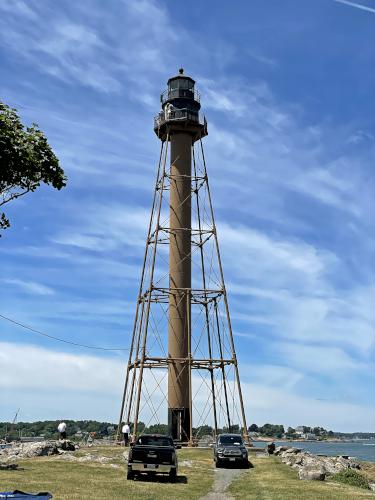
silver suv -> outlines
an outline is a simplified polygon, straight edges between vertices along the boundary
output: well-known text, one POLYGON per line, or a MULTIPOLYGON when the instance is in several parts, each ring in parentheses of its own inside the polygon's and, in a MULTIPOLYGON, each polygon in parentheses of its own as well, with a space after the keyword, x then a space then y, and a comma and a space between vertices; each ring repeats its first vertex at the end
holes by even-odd
POLYGON ((214 447, 214 459, 216 467, 220 467, 224 464, 238 464, 249 468, 248 453, 241 435, 237 434, 219 434, 214 447))

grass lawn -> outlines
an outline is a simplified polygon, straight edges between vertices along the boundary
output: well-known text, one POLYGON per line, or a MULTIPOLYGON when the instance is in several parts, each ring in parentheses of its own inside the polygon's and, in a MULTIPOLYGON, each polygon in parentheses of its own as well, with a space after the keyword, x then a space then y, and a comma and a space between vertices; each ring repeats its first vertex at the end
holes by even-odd
MULTIPOLYGON (((18 489, 30 492, 47 491, 52 492, 54 500, 119 500, 132 498, 153 500, 198 499, 211 491, 215 474, 220 474, 220 470, 214 473, 211 450, 183 449, 178 451, 180 465, 178 481, 175 485, 162 476, 156 480, 126 481, 125 464, 122 457, 123 447, 102 447, 82 449, 74 454, 78 457, 88 454, 109 457, 111 462, 107 463, 67 461, 57 457, 43 457, 20 461, 18 465, 25 470, 13 471, 0 471, 0 491, 18 489)), ((244 471, 242 475, 230 485, 229 492, 237 499, 264 499, 287 500, 291 499, 322 500, 349 500, 359 498, 370 498, 375 500, 375 493, 341 484, 330 482, 301 481, 294 470, 282 463, 276 457, 264 458, 250 458, 255 468, 244 471)), ((366 472, 370 478, 374 469, 370 466, 366 472)))
POLYGON ((187 449, 179 450, 179 464, 185 460, 193 460, 191 467, 180 465, 178 481, 175 485, 162 476, 156 481, 149 480, 127 481, 125 473, 125 464, 121 456, 125 448, 115 447, 101 447, 81 450, 77 452, 77 456, 88 454, 111 457, 111 463, 122 467, 117 469, 108 464, 101 464, 94 462, 72 462, 56 457, 42 457, 20 461, 18 465, 24 469, 19 471, 0 471, 0 491, 9 491, 16 489, 29 492, 46 491, 52 493, 54 500, 100 500, 108 499, 112 500, 133 498, 153 500, 164 499, 197 499, 206 494, 212 488, 213 476, 211 454, 206 450, 187 449))
POLYGON ((246 471, 237 481, 233 482, 229 488, 229 492, 237 499, 264 499, 287 500, 291 499, 316 500, 351 500, 354 498, 371 498, 375 500, 375 493, 362 489, 327 481, 301 481, 298 477, 297 472, 281 462, 277 457, 270 457, 268 458, 251 458, 254 468, 246 471))

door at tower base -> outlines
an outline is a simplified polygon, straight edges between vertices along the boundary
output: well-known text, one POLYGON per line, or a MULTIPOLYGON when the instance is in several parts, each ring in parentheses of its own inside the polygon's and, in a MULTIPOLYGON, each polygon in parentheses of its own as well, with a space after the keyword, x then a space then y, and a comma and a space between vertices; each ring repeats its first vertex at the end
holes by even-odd
POLYGON ((183 442, 189 441, 190 429, 190 413, 189 408, 168 408, 168 427, 170 436, 175 440, 183 442))

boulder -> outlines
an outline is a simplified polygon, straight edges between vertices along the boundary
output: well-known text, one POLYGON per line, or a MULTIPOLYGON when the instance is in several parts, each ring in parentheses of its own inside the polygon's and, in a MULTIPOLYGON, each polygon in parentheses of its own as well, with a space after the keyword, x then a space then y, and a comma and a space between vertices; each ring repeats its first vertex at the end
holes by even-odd
POLYGON ((304 458, 304 454, 299 452, 301 451, 299 449, 298 453, 291 452, 287 451, 283 452, 280 457, 282 462, 289 466, 294 466, 295 464, 302 465, 304 458))
POLYGON ((339 472, 345 468, 347 468, 347 466, 342 464, 339 464, 335 458, 327 458, 329 457, 320 460, 324 469, 327 475, 331 475, 335 474, 339 472))
POLYGON ((297 448, 289 448, 285 450, 280 452, 279 455, 282 459, 284 458, 288 460, 289 460, 290 457, 294 457, 302 452, 301 451, 301 450, 297 448))
POLYGON ((44 441, 26 443, 14 443, 12 446, 1 451, 1 457, 8 461, 11 459, 13 460, 19 458, 32 458, 42 456, 47 456, 56 455, 60 453, 64 453, 66 451, 75 451, 78 447, 71 441, 67 440, 53 441, 46 440, 44 441))
POLYGON ((74 451, 79 448, 78 447, 73 441, 66 439, 61 439, 57 442, 57 446, 58 450, 69 451, 74 451))
POLYGON ((300 468, 299 473, 299 478, 302 480, 312 480, 323 481, 325 478, 325 473, 323 468, 321 467, 315 467, 311 465, 307 465, 305 466, 300 468))
POLYGON ((343 464, 341 465, 345 468, 360 469, 361 467, 359 462, 353 458, 344 456, 338 456, 340 457, 336 457, 338 463, 343 464))
POLYGON ((22 444, 18 454, 23 457, 31 458, 41 456, 50 456, 58 453, 57 446, 56 442, 52 441, 42 441, 40 442, 30 443, 26 443, 22 444))
POLYGON ((282 462, 298 471, 300 479, 318 480, 322 480, 326 477, 337 473, 346 469, 360 469, 361 467, 360 463, 353 458, 346 456, 331 457, 326 455, 315 455, 309 452, 301 450, 297 448, 277 447, 275 454, 279 456, 282 462))
POLYGON ((280 453, 285 451, 289 448, 285 446, 279 446, 275 448, 274 456, 275 455, 280 455, 280 453))

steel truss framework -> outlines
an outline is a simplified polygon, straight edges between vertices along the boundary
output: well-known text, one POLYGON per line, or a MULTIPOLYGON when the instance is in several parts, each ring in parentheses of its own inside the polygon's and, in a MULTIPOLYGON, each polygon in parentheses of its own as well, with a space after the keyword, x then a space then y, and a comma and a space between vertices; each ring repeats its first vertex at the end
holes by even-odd
POLYGON ((167 372, 169 363, 181 361, 189 371, 189 391, 190 413, 193 417, 190 422, 190 435, 185 438, 191 444, 198 438, 200 426, 211 425, 215 433, 220 429, 233 429, 235 425, 243 429, 244 437, 248 441, 246 420, 225 285, 202 141, 198 139, 192 146, 192 167, 190 200, 192 212, 192 228, 178 228, 190 232, 191 244, 192 289, 175 289, 170 287, 168 265, 168 247, 172 230, 168 225, 169 190, 172 177, 170 166, 176 159, 170 158, 169 134, 162 142, 151 212, 131 343, 121 407, 119 426, 124 421, 134 423, 134 434, 139 434, 140 422, 148 425, 166 422, 167 392, 167 372), (191 317, 187 318, 189 331, 188 358, 179 359, 168 356, 168 314, 169 296, 178 290, 180 298, 190 304, 191 317), (193 435, 193 420, 195 431, 193 435))

